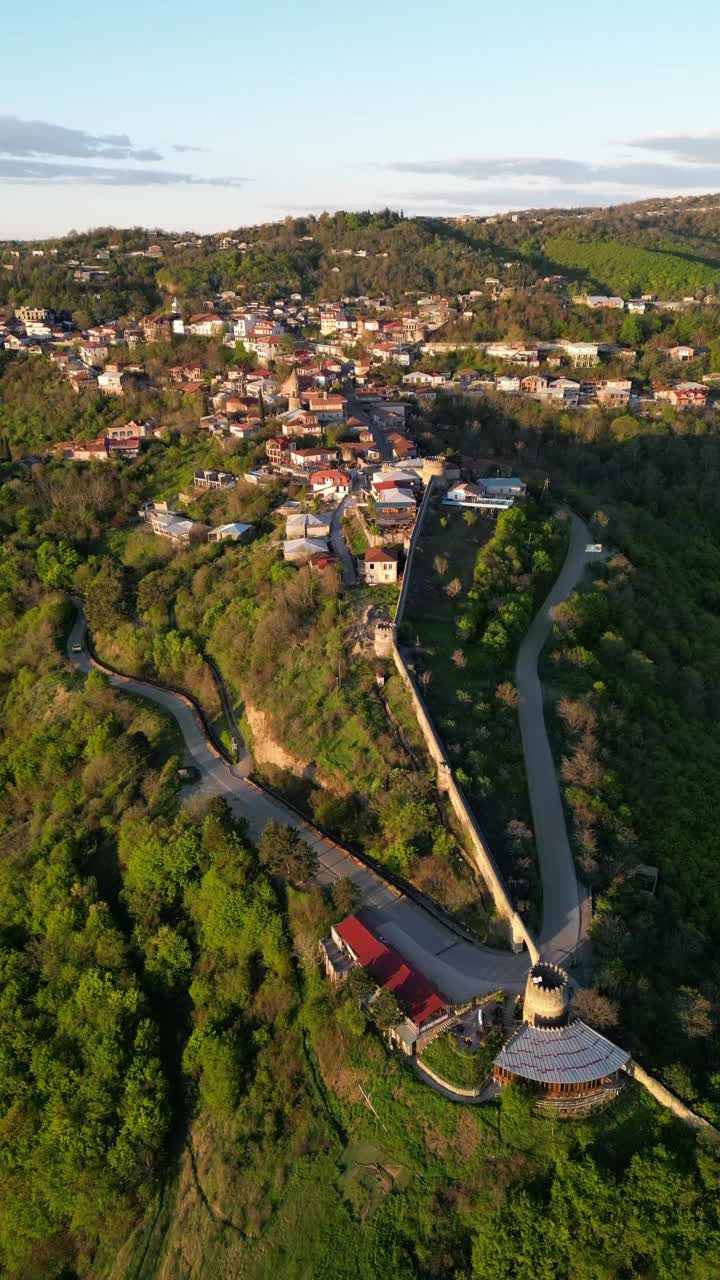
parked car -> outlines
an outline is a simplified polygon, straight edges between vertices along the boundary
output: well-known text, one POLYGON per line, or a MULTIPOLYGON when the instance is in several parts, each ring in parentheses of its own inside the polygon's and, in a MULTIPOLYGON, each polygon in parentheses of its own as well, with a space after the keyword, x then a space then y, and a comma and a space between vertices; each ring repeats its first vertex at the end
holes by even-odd
POLYGON ((80 643, 76 643, 71 646, 71 652, 74 654, 79 654, 83 652, 84 646, 80 643))
POLYGON ((200 778, 200 771, 196 766, 191 765, 178 767, 177 776, 180 781, 186 784, 192 783, 196 781, 200 778))

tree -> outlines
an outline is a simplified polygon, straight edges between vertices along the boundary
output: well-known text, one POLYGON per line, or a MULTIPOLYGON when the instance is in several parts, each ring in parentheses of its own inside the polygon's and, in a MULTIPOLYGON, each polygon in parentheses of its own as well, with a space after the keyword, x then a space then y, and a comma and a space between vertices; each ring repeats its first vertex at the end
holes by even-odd
POLYGON ((295 828, 272 819, 267 824, 261 836, 259 848, 260 860, 272 873, 292 882, 301 883, 311 878, 316 873, 318 862, 317 855, 301 837, 295 828))
POLYGON ((100 562, 98 571, 89 586, 86 597, 86 616, 92 632, 114 629, 124 618, 126 613, 124 595, 124 581, 122 571, 115 561, 105 556, 100 562))
POLYGON ((446 593, 450 599, 454 599, 462 592, 462 584, 460 578, 455 576, 445 588, 446 593))
POLYGON ((448 566, 448 558, 443 554, 435 554, 433 561, 433 568, 439 577, 443 577, 447 570, 448 566))
POLYGON ((369 1008, 370 1015, 380 1030, 384 1031, 400 1022, 403 1016, 399 1002, 391 992, 381 989, 375 999, 371 1001, 369 1008))
POLYGON ((610 1029, 617 1025, 619 1018, 618 1005, 595 988, 579 988, 575 994, 573 1004, 574 1013, 581 1019, 590 1025, 602 1031, 610 1029))
POLYGON ((336 881, 332 888, 333 905, 340 919, 344 918, 352 913, 358 900, 359 892, 356 884, 350 877, 346 876, 336 881))
POLYGON ((459 669, 465 668, 466 664, 466 658, 462 649, 456 648, 451 655, 454 665, 459 669))
POLYGON ((362 966, 356 965, 351 970, 348 979, 348 990, 354 1000, 359 1003, 368 999, 376 989, 377 985, 368 970, 362 966))
POLYGON ((38 577, 46 585, 56 589, 70 590, 73 584, 73 576, 80 562, 77 552, 65 542, 61 540, 55 543, 46 540, 39 545, 36 555, 38 577))

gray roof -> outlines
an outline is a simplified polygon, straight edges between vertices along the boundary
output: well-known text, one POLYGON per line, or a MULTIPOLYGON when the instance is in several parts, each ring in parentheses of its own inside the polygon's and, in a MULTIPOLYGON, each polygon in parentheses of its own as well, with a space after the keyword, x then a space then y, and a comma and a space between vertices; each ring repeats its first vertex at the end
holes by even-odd
POLYGON ((535 1082, 551 1084, 576 1084, 589 1082, 615 1073, 629 1061, 630 1055, 581 1021, 577 1020, 561 1028, 542 1028, 524 1024, 514 1033, 494 1060, 494 1064, 516 1075, 535 1082))

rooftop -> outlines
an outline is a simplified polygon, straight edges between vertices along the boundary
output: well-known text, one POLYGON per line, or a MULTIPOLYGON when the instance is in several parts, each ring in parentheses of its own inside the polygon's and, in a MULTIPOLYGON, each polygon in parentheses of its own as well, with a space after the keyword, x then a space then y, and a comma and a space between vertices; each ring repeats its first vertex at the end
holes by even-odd
POLYGON ((417 1026, 443 1011, 446 1001, 431 985, 425 977, 407 963, 397 951, 383 942, 356 916, 350 916, 335 927, 336 932, 357 958, 362 966, 368 968, 377 984, 396 995, 417 1026))
POLYGON ((581 1021, 577 1020, 558 1028, 539 1028, 525 1023, 514 1032, 494 1061, 495 1065, 525 1079, 546 1084, 576 1084, 587 1083, 615 1073, 629 1061, 630 1055, 581 1021))

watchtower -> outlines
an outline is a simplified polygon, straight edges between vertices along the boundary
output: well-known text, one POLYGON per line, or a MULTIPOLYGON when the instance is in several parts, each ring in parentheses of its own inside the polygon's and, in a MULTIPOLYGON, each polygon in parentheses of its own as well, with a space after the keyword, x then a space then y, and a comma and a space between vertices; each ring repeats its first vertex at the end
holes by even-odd
POLYGON ((567 972, 559 966, 544 961, 540 961, 531 967, 528 975, 525 992, 523 1011, 524 1021, 535 1027, 547 1028, 564 1026, 568 1020, 569 996, 569 982, 567 972))

